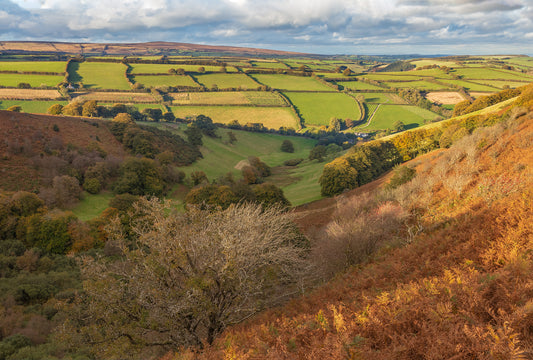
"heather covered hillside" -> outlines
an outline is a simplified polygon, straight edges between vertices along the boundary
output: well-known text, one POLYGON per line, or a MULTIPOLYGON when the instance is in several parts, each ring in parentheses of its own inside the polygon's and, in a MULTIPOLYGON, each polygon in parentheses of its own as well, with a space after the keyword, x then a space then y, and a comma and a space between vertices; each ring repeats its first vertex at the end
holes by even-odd
POLYGON ((315 265, 321 274, 338 274, 334 280, 281 308, 271 310, 245 323, 228 329, 215 343, 198 354, 184 353, 166 358, 189 359, 425 359, 524 359, 533 357, 533 166, 533 96, 530 88, 510 106, 500 112, 493 126, 475 129, 471 134, 456 140, 449 149, 435 152, 411 161, 396 169, 387 183, 367 193, 345 194, 335 199, 337 209, 323 231, 314 231, 310 239, 318 260, 315 265))

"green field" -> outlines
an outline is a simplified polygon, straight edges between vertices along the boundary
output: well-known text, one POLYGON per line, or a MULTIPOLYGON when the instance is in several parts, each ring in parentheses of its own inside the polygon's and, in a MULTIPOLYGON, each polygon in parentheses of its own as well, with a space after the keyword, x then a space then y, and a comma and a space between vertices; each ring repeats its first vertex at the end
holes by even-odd
POLYGON ((457 63, 454 61, 443 61, 436 59, 424 59, 420 60, 412 61, 410 62, 418 67, 421 67, 430 65, 434 65, 452 67, 457 67, 457 63))
MULTIPOLYGON (((183 69, 187 72, 198 72, 200 67, 204 68, 206 72, 221 72, 221 66, 203 65, 174 64, 129 64, 132 68, 131 74, 167 74, 170 69, 183 69)), ((229 65, 226 69, 227 72, 236 72, 236 69, 229 65)))
POLYGON ((471 82, 462 80, 442 80, 443 82, 448 83, 453 85, 457 85, 466 88, 467 90, 474 91, 479 91, 496 92, 500 90, 500 89, 493 87, 476 83, 471 82))
POLYGON ((113 198, 113 194, 108 192, 103 192, 99 194, 95 195, 88 194, 87 192, 83 192, 82 200, 71 210, 79 219, 83 221, 87 221, 97 217, 109 206, 109 201, 113 198))
POLYGON ((228 106, 172 106, 171 108, 177 118, 184 118, 196 116, 201 114, 211 117, 214 122, 223 123, 227 124, 236 119, 242 125, 249 123, 262 123, 266 128, 278 129, 283 126, 295 128, 295 130, 299 129, 299 121, 289 107, 250 107, 228 106))
POLYGON ((511 81, 505 80, 477 80, 477 82, 502 89, 505 85, 507 85, 512 88, 515 88, 526 85, 529 83, 527 82, 511 81))
POLYGON ((322 78, 329 79, 337 79, 344 78, 348 79, 355 78, 355 75, 345 76, 341 73, 332 72, 334 73, 328 72, 316 72, 315 74, 320 77, 322 78))
POLYGON ((336 84, 342 86, 346 89, 355 90, 382 90, 385 88, 370 84, 366 83, 362 81, 337 81, 336 84))
POLYGON ((285 75, 257 74, 253 74, 252 77, 262 84, 269 86, 274 89, 286 90, 290 90, 321 91, 334 91, 326 85, 325 85, 310 77, 294 76, 289 75, 285 75))
POLYGON ((16 74, 6 74, 0 73, 0 86, 13 87, 17 87, 19 83, 27 83, 34 87, 48 86, 52 87, 56 87, 64 78, 63 76, 49 75, 38 75, 16 74))
POLYGON ((147 87, 172 86, 178 86, 199 87, 189 76, 167 75, 153 76, 148 76, 138 75, 134 77, 135 83, 140 83, 147 87))
POLYGON ((398 102, 398 101, 399 100, 394 98, 398 97, 393 94, 387 93, 375 93, 367 92, 369 93, 364 93, 360 92, 362 93, 352 93, 353 96, 363 95, 365 99, 365 102, 370 103, 381 103, 386 104, 384 103, 394 104, 398 102))
POLYGON ((439 115, 429 111, 415 106, 407 105, 380 105, 369 126, 362 125, 355 130, 383 130, 391 128, 394 122, 399 121, 403 122, 407 128, 417 127, 424 124, 424 120, 432 120, 439 115))
POLYGON ((511 71, 490 69, 491 68, 457 68, 452 74, 463 76, 464 79, 498 79, 521 80, 526 80, 531 79, 532 82, 533 79, 511 71))
POLYGON ((120 63, 97 63, 85 62, 81 63, 75 62, 71 62, 69 66, 70 81, 74 83, 82 82, 85 88, 100 89, 130 90, 130 86, 125 76, 126 66, 120 63))
POLYGON ((27 100, 0 100, 0 109, 4 110, 12 106, 17 105, 21 106, 23 112, 29 113, 33 113, 46 114, 49 107, 55 104, 67 105, 68 102, 64 101, 49 101, 27 100))
MULTIPOLYGON (((229 172, 233 173, 235 179, 240 179, 241 171, 235 168, 237 164, 251 156, 257 156, 271 167, 281 166, 285 160, 297 158, 307 158, 311 149, 316 145, 316 140, 300 137, 290 137, 273 134, 257 133, 235 130, 231 130, 237 137, 237 142, 232 145, 228 143, 227 129, 217 129, 220 138, 215 139, 207 137, 202 138, 204 144, 200 149, 204 157, 191 165, 180 169, 188 174, 197 170, 204 171, 209 179, 212 180, 224 175, 229 172), (295 153, 284 153, 279 150, 282 142, 288 138, 294 145, 295 153)), ((316 200, 321 198, 318 180, 325 162, 310 161, 306 160, 296 168, 285 168, 281 176, 273 176, 265 180, 282 187, 285 195, 294 206, 316 200)), ((179 126, 174 124, 170 125, 156 124, 151 123, 150 125, 167 128, 179 126)), ((182 127, 177 133, 183 136, 182 127)))
POLYGON ((29 72, 33 71, 44 72, 65 73, 66 62, 54 61, 12 61, 14 62, 8 61, 0 61, 0 71, 10 71, 29 72))
POLYGON ((170 94, 174 100, 173 99, 173 104, 178 105, 260 105, 283 106, 288 104, 276 93, 259 91, 234 92, 225 91, 223 92, 203 92, 181 93, 174 93, 170 94))
POLYGON ((423 90, 436 90, 449 89, 450 86, 443 85, 423 80, 416 81, 396 82, 384 82, 392 88, 413 88, 423 90))
POLYGON ((295 107, 299 110, 300 114, 303 119, 305 124, 312 125, 328 125, 331 118, 335 117, 343 119, 347 119, 358 120, 361 116, 359 108, 356 100, 345 94, 339 93, 312 93, 286 92, 283 94, 288 97, 295 107))
POLYGON ((396 75, 399 73, 394 73, 380 72, 382 73, 377 73, 365 74, 360 76, 368 79, 380 81, 414 81, 419 80, 422 78, 420 76, 414 75, 410 72, 409 72, 405 74, 396 75))
POLYGON ((212 86, 216 84, 219 89, 235 88, 235 89, 239 88, 250 89, 258 88, 261 84, 258 84, 246 75, 242 74, 225 74, 221 73, 219 74, 215 74, 195 75, 196 80, 208 88, 212 88, 212 86))
POLYGON ((434 68, 435 69, 431 69, 413 70, 409 71, 408 74, 413 75, 424 77, 446 78, 451 78, 451 75, 446 73, 442 70, 434 68))
POLYGON ((251 62, 253 67, 261 68, 274 69, 285 69, 289 68, 283 63, 279 62, 266 62, 262 61, 262 62, 257 61, 253 61, 251 62))

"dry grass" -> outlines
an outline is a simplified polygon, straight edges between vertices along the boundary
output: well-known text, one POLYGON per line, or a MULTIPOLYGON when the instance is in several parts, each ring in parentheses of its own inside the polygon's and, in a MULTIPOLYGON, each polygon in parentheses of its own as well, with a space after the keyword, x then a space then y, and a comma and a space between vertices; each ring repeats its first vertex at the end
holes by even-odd
POLYGON ((433 102, 441 104, 456 104, 464 100, 463 96, 462 96, 457 92, 431 92, 426 95, 427 99, 433 102))
POLYGON ((121 92, 88 92, 84 93, 80 92, 71 94, 78 99, 82 101, 95 100, 104 102, 123 103, 152 103, 156 100, 148 93, 143 93, 121 92))
POLYGON ((44 90, 22 89, 0 89, 0 99, 4 99, 23 100, 46 99, 56 99, 62 97, 57 90, 44 90))

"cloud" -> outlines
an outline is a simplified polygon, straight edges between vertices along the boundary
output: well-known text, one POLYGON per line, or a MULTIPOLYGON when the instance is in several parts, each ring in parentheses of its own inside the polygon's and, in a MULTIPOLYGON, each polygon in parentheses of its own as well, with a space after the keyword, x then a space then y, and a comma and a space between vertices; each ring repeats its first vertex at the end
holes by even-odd
POLYGON ((0 0, 0 28, 3 40, 25 39, 69 41, 151 41, 158 40, 236 45, 260 46, 278 49, 296 50, 299 45, 308 50, 316 44, 315 52, 340 53, 356 53, 364 49, 385 49, 399 53, 414 50, 425 54, 429 49, 428 44, 450 48, 454 43, 458 50, 487 51, 486 44, 501 43, 501 53, 520 46, 532 47, 531 37, 525 35, 533 32, 533 7, 528 0, 261 0, 115 0, 111 5, 109 0, 0 0))

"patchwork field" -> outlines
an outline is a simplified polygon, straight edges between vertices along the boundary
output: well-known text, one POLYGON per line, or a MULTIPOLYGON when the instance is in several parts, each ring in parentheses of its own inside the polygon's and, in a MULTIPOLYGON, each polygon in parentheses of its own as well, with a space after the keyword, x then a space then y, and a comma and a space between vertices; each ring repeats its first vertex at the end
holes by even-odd
POLYGON ((274 62, 256 61, 252 61, 251 63, 253 67, 261 68, 274 69, 286 69, 288 68, 284 63, 280 62, 274 62))
POLYGON ((294 91, 294 90, 313 91, 333 91, 331 88, 310 77, 284 75, 258 74, 254 74, 250 77, 252 77, 262 84, 269 86, 274 89, 294 91))
POLYGON ((459 68, 452 72, 456 75, 462 76, 466 79, 498 79, 521 80, 526 80, 531 79, 532 82, 533 79, 527 77, 513 72, 502 70, 498 70, 486 68, 459 68))
MULTIPOLYGON (((223 66, 201 65, 175 64, 129 64, 132 68, 131 74, 168 74, 170 69, 182 69, 188 72, 198 72, 200 67, 203 67, 205 72, 220 72, 222 67, 223 66)), ((227 66, 226 69, 227 72, 236 72, 235 68, 231 66, 227 66)))
POLYGON ((142 84, 146 87, 171 86, 177 86, 198 87, 198 85, 188 76, 170 75, 150 76, 136 75, 133 82, 142 84))
POLYGON ((8 71, 31 72, 46 72, 61 73, 65 73, 66 62, 56 61, 0 61, 0 71, 8 71))
POLYGON ((127 90, 131 88, 125 77, 126 66, 120 63, 99 63, 85 62, 81 63, 75 62, 71 62, 69 66, 70 81, 74 83, 82 83, 84 87, 94 89, 106 89, 127 90))
POLYGON ((363 125, 355 129, 368 130, 385 130, 392 127, 393 124, 397 121, 403 122, 407 128, 413 128, 424 124, 425 120, 432 120, 439 115, 415 106, 407 105, 380 105, 371 122, 368 126, 363 125))
POLYGON ((169 94, 173 99, 173 104, 178 105, 259 105, 282 106, 289 105, 276 93, 270 92, 248 91, 246 92, 203 92, 181 93, 173 93, 169 94))
POLYGON ((293 104, 299 111, 306 125, 328 125, 331 118, 335 117, 343 119, 347 119, 358 120, 361 116, 359 108, 356 100, 345 94, 339 93, 312 93, 290 92, 284 92, 284 95, 288 97, 293 104))
POLYGON ((504 88, 504 86, 508 86, 511 88, 515 88, 526 85, 530 82, 517 81, 499 80, 477 80, 477 82, 490 86, 499 88, 500 89, 504 88))
POLYGON ((197 81, 208 88, 212 88, 214 84, 220 89, 234 88, 238 88, 251 89, 261 86, 246 75, 242 74, 221 74, 212 74, 196 75, 194 76, 197 81))
POLYGON ((0 100, 0 109, 5 110, 12 106, 17 105, 21 106, 23 112, 41 114, 46 114, 49 107, 55 104, 60 104, 65 105, 69 102, 63 101, 57 101, 23 100, 0 100))
POLYGON ((384 88, 376 85, 366 83, 362 81, 338 81, 334 83, 341 86, 345 89, 352 90, 384 90, 384 88))
POLYGON ((452 67, 456 67, 457 63, 454 61, 444 61, 436 59, 424 59, 422 60, 411 61, 409 62, 419 67, 421 67, 430 65, 434 65, 452 67))
POLYGON ((436 90, 447 89, 450 87, 443 85, 423 80, 419 80, 417 81, 394 82, 384 82, 392 88, 412 88, 424 90, 436 90))
POLYGON ((39 99, 55 99, 61 97, 61 96, 57 90, 48 90, 26 89, 0 89, 0 99, 22 99, 26 100, 39 99))
POLYGON ((357 96, 361 95, 365 97, 365 102, 370 103, 394 104, 398 103, 403 104, 406 102, 395 94, 389 93, 369 92, 367 93, 359 92, 356 93, 352 93, 353 96, 357 96))
POLYGON ((493 87, 481 84, 468 81, 460 80, 442 80, 443 82, 463 87, 471 91, 481 91, 496 92, 500 90, 500 89, 493 87))
POLYGON ((79 100, 94 100, 106 102, 119 103, 153 102, 154 98, 148 93, 121 92, 78 92, 71 95, 74 97, 79 98, 79 100))
POLYGON ((202 114, 211 117, 214 122, 227 124, 236 119, 242 125, 249 123, 262 123, 266 128, 278 129, 284 126, 299 129, 299 121, 289 107, 269 107, 265 108, 259 107, 220 106, 172 106, 171 108, 177 118, 183 118, 192 117, 202 114))
POLYGON ((64 76, 52 75, 40 75, 18 74, 8 74, 0 73, 0 86, 11 87, 17 87, 21 83, 28 83, 32 87, 39 87, 43 86, 56 87, 64 78, 64 76))
POLYGON ((456 104, 461 101, 466 100, 457 92, 431 92, 426 95, 427 99, 433 102, 441 104, 456 104))

